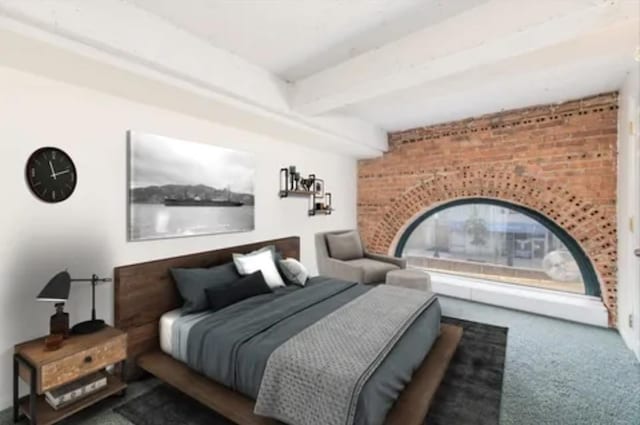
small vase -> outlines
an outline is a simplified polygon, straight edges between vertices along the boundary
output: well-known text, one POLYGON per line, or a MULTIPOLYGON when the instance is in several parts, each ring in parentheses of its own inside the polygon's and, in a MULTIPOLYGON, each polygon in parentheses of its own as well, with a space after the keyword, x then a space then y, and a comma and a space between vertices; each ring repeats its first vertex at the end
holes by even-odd
POLYGON ((56 313, 50 317, 50 335, 61 335, 65 338, 68 338, 69 334, 69 314, 63 311, 64 303, 55 303, 56 313))

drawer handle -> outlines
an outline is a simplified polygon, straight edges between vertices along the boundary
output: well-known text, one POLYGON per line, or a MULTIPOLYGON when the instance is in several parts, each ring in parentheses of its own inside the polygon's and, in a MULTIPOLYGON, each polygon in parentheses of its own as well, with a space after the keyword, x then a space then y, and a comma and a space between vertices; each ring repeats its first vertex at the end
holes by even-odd
POLYGON ((92 358, 91 356, 86 356, 84 359, 84 363, 91 363, 93 359, 92 358))

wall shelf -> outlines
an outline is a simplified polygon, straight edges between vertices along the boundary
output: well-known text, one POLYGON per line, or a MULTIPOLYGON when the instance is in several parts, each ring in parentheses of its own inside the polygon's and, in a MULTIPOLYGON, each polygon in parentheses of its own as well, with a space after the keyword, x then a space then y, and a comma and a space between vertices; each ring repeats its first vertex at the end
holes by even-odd
POLYGON ((322 215, 329 215, 333 212, 332 203, 332 197, 331 193, 327 192, 326 193, 318 195, 315 194, 310 197, 310 207, 308 212, 309 216, 322 215))
POLYGON ((277 195, 281 198, 294 197, 308 197, 309 203, 308 216, 323 215, 330 215, 334 209, 332 207, 332 198, 331 193, 325 191, 325 187, 324 180, 317 178, 315 174, 310 174, 304 179, 294 166, 280 169, 280 189, 277 195))
POLYGON ((329 215, 332 213, 333 209, 312 209, 308 212, 310 216, 319 215, 329 215))
POLYGON ((312 196, 315 192, 303 190, 280 190, 279 195, 282 199, 283 198, 291 196, 305 197, 312 196))

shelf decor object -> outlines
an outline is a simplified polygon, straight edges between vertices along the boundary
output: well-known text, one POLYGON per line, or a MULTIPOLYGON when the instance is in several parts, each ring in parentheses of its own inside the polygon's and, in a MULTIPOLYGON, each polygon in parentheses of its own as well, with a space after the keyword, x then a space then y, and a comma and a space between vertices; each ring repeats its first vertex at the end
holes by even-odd
POLYGON ((308 216, 314 216, 317 214, 322 214, 329 215, 333 211, 331 193, 325 191, 325 187, 324 180, 320 179, 314 174, 309 174, 307 178, 302 177, 296 166, 292 165, 280 169, 280 174, 279 178, 280 182, 279 193, 279 198, 286 198, 291 196, 308 197, 309 203, 308 216))
POLYGON ((310 199, 311 205, 308 214, 312 216, 319 214, 330 215, 333 210, 332 205, 332 196, 330 192, 326 192, 319 195, 313 195, 310 199))
POLYGON ((280 168, 280 183, 279 198, 285 198, 291 196, 310 196, 312 193, 315 186, 316 177, 314 174, 310 174, 307 178, 302 178, 301 173, 296 170, 296 166, 290 166, 289 168, 280 168))

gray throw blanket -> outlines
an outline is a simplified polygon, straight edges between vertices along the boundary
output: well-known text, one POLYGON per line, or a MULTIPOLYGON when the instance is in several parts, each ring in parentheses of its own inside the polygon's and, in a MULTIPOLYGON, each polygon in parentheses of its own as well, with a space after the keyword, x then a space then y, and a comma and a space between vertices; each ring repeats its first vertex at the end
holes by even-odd
POLYGON ((349 425, 353 423, 359 394, 366 382, 410 325, 436 299, 433 293, 384 285, 380 285, 360 296, 299 333, 280 346, 270 355, 261 383, 255 407, 256 414, 277 419, 291 425, 349 425))

